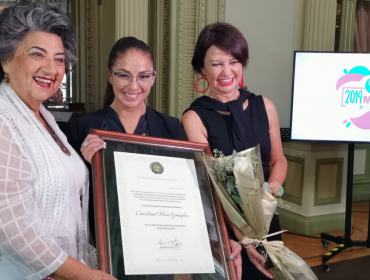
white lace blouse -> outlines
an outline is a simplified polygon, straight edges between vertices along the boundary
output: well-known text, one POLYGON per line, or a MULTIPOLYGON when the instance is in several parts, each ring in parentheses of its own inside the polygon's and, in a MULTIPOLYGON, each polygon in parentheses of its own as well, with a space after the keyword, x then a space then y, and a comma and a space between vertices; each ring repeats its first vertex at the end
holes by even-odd
POLYGON ((28 107, 4 81, 0 86, 0 254, 0 270, 1 280, 6 274, 9 278, 3 279, 31 279, 40 280, 51 274, 61 266, 66 259, 68 255, 83 262, 86 256, 87 238, 88 173, 83 161, 68 143, 66 138, 57 125, 52 115, 41 105, 40 112, 48 123, 52 127, 72 155, 67 156, 55 142, 49 133, 42 125, 28 107))

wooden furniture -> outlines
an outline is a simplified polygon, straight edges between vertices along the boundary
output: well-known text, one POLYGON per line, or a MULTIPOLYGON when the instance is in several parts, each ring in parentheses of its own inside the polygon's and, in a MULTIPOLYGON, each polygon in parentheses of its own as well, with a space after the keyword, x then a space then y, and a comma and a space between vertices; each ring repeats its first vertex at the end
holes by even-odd
POLYGON ((71 118, 75 118, 80 117, 86 114, 85 103, 71 103, 67 105, 62 104, 53 106, 46 106, 47 110, 51 111, 60 112, 73 112, 71 118))

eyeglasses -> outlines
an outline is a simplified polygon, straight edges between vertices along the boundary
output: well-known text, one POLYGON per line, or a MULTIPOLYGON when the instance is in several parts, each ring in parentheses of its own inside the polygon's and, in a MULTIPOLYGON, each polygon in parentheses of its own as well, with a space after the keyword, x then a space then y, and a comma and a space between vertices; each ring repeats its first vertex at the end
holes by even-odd
POLYGON ((142 86, 149 86, 152 81, 154 76, 155 76, 155 73, 148 73, 142 74, 138 76, 134 76, 127 74, 123 72, 113 72, 113 70, 111 69, 109 69, 113 75, 114 74, 118 79, 118 81, 119 85, 123 86, 127 86, 128 85, 132 82, 133 78, 136 78, 139 85, 142 86))

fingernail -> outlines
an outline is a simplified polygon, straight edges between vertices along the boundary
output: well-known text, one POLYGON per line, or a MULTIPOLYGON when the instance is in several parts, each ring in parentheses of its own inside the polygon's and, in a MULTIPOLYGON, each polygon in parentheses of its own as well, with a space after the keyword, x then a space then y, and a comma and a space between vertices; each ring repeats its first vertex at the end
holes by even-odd
POLYGON ((230 260, 233 260, 234 258, 233 254, 232 256, 231 254, 229 257, 230 260))
POLYGON ((106 146, 106 142, 104 142, 105 147, 106 146))
POLYGON ((103 144, 100 146, 105 149, 107 147, 103 144))

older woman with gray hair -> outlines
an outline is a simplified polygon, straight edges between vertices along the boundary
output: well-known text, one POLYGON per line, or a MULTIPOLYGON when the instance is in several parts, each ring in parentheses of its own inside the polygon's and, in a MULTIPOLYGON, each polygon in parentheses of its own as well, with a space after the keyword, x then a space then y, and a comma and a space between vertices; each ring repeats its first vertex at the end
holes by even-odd
POLYGON ((87 258, 87 221, 88 179, 86 167, 81 159, 68 143, 66 138, 60 130, 51 114, 41 104, 54 94, 59 88, 65 73, 75 61, 76 36, 74 29, 66 15, 57 9, 45 4, 23 2, 17 5, 4 9, 0 15, 0 205, 0 274, 2 279, 32 279, 39 280, 49 276, 55 279, 116 279, 100 271, 94 270, 85 265, 87 258))

